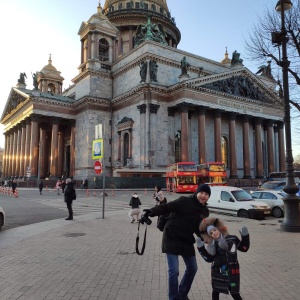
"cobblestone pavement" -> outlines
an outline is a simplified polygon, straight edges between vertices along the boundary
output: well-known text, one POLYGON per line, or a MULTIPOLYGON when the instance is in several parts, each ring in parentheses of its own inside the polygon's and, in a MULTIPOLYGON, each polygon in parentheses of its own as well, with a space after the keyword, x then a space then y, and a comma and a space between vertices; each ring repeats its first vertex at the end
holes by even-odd
MULTIPOLYGON (((144 255, 140 256, 135 253, 135 242, 137 234, 138 224, 131 224, 127 215, 128 211, 123 209, 107 211, 103 220, 101 213, 95 212, 76 216, 72 222, 59 219, 12 229, 0 232, 0 300, 38 300, 50 299, 61 300, 94 300, 99 299, 134 300, 167 299, 167 269, 165 255, 161 253, 161 241, 162 233, 155 227, 156 219, 148 228, 146 249, 144 255)), ((300 233, 290 233, 281 231, 279 222, 275 218, 260 221, 226 216, 221 216, 232 234, 240 235, 238 231, 243 224, 249 227, 251 245, 248 253, 238 253, 241 270, 241 294, 245 300, 262 299, 260 300, 299 299, 300 289, 300 233)), ((197 252, 198 271, 189 295, 189 300, 211 299, 210 267, 197 252)), ((151 194, 140 196, 147 207, 151 206, 151 194)), ((140 248, 142 243, 145 224, 140 229, 140 248)), ((232 299, 226 295, 221 295, 220 299, 232 299)), ((181 276, 185 266, 181 260, 181 276)), ((169 195, 170 201, 178 195, 169 195)))

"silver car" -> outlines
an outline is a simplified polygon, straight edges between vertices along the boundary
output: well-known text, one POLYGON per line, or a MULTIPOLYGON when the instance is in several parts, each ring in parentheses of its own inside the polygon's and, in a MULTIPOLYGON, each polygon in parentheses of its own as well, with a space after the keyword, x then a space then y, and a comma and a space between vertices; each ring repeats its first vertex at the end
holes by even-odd
POLYGON ((251 197, 256 200, 258 200, 262 202, 264 202, 270 205, 272 215, 278 218, 280 218, 284 216, 284 203, 282 199, 287 195, 285 193, 281 191, 276 191, 266 190, 264 191, 256 191, 252 193, 251 192, 251 197))
POLYGON ((2 207, 0 207, 0 231, 4 225, 5 219, 5 215, 4 211, 2 207))

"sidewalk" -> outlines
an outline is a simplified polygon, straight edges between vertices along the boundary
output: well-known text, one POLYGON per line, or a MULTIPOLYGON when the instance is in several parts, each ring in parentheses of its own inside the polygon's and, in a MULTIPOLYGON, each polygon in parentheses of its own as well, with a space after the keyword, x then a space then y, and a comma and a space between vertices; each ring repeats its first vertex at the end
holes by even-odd
MULTIPOLYGON (((104 220, 99 213, 77 216, 72 222, 61 219, 26 226, 0 232, 0 300, 39 300, 49 299, 62 300, 97 300, 113 299, 124 300, 150 300, 158 299, 167 300, 167 267, 165 257, 161 252, 161 241, 162 233, 155 227, 156 217, 148 228, 146 249, 144 255, 140 256, 135 253, 135 242, 138 224, 131 224, 126 211, 118 211, 106 212, 104 220)), ((241 294, 245 300, 256 300, 299 299, 300 291, 300 234, 280 231, 280 224, 277 219, 259 221, 225 216, 220 216, 228 226, 231 233, 239 236, 238 230, 244 225, 249 227, 251 245, 248 253, 238 253, 241 270, 241 294)), ((210 267, 197 252, 198 271, 189 295, 190 300, 211 299, 210 267)), ((145 225, 143 225, 140 234, 140 249, 142 244, 145 225)), ((233 299, 229 296, 221 295, 220 299, 233 299)), ((184 265, 182 261, 180 275, 183 274, 184 265)))

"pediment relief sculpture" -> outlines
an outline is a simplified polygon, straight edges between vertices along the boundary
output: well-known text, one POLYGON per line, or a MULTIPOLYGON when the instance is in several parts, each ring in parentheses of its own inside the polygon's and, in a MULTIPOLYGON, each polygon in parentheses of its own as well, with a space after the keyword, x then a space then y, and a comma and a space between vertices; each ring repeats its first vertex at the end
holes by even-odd
POLYGON ((203 85, 202 87, 213 90, 242 97, 249 98, 254 100, 258 100, 263 102, 272 103, 269 97, 267 97, 265 93, 261 91, 258 86, 254 85, 252 81, 248 77, 240 76, 232 76, 232 77, 221 80, 203 85))
POLYGON ((5 111, 5 115, 9 114, 11 111, 17 108, 19 104, 26 100, 26 98, 15 92, 13 92, 10 97, 10 99, 7 105, 7 107, 5 111))

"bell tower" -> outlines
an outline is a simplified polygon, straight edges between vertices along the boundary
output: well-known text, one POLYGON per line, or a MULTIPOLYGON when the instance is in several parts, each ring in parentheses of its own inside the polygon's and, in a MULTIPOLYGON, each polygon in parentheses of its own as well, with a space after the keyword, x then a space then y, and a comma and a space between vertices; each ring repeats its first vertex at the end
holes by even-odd
POLYGON ((100 3, 97 8, 97 13, 91 16, 87 22, 82 22, 81 26, 78 33, 80 37, 81 43, 81 63, 79 68, 81 73, 87 70, 109 70, 112 63, 115 62, 117 56, 116 51, 116 37, 118 34, 118 29, 109 20, 105 15, 100 3))
POLYGON ((42 92, 54 94, 62 94, 62 87, 64 78, 60 75, 61 73, 52 65, 51 54, 49 56, 48 65, 44 66, 41 71, 36 74, 35 73, 33 77, 34 79, 34 84, 40 92, 42 92))

